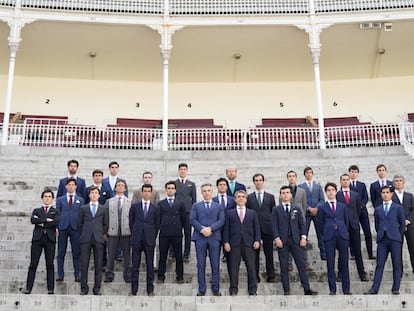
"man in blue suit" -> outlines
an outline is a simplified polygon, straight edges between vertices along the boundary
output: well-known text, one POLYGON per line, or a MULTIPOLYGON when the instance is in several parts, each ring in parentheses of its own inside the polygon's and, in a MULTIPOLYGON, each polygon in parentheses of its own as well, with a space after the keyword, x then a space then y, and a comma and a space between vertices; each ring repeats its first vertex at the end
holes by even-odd
POLYGON ((306 270, 305 257, 304 253, 307 241, 306 230, 303 214, 301 209, 294 206, 291 201, 292 199, 291 186, 281 186, 280 193, 281 204, 273 209, 272 218, 273 238, 278 250, 281 274, 281 279, 285 296, 286 295, 290 295, 289 274, 288 266, 289 262, 289 253, 291 253, 295 261, 299 274, 299 276, 305 295, 315 295, 319 293, 310 289, 308 277, 306 270))
POLYGON ((119 168, 119 163, 115 161, 111 161, 108 166, 109 168, 109 176, 103 179, 102 182, 102 186, 106 189, 110 189, 109 198, 113 198, 116 194, 115 187, 116 182, 120 180, 122 180, 125 182, 126 188, 125 196, 128 196, 128 187, 126 181, 118 176, 119 168))
POLYGON ((393 277, 392 294, 398 295, 399 293, 401 277, 401 270, 402 260, 401 256, 402 238, 406 227, 404 210, 402 206, 397 204, 392 201, 392 197, 394 192, 394 187, 390 186, 383 186, 381 190, 382 203, 376 207, 374 212, 375 224, 375 228, 377 232, 377 261, 372 288, 364 294, 377 294, 379 290, 383 274, 384 267, 389 253, 391 254, 393 273, 393 277))
MULTIPOLYGON (((351 253, 355 256, 355 262, 357 266, 357 270, 360 278, 362 282, 368 282, 367 274, 364 269, 364 267, 361 250, 361 245, 360 232, 359 219, 361 211, 361 200, 358 193, 350 190, 350 176, 347 174, 343 174, 340 176, 341 190, 337 192, 336 197, 337 201, 342 203, 346 205, 348 214, 349 224, 349 237, 351 253)), ((340 269, 338 273, 340 276, 340 269)))
POLYGON ((73 178, 66 179, 66 194, 56 199, 56 207, 59 211, 61 216, 58 228, 59 232, 58 239, 58 254, 57 258, 58 274, 56 281, 61 283, 64 279, 64 261, 67 249, 68 238, 70 238, 74 272, 75 282, 80 282, 80 254, 79 233, 77 229, 78 223, 78 216, 80 207, 85 204, 83 198, 76 194, 77 180, 73 178))
POLYGON ((372 240, 372 236, 369 217, 366 205, 367 205, 369 199, 367 189, 365 183, 358 180, 359 174, 359 168, 355 165, 351 165, 348 170, 350 176, 351 182, 350 187, 351 191, 355 191, 359 194, 361 201, 361 212, 359 220, 361 226, 364 233, 367 252, 370 260, 377 259, 373 254, 372 240))
POLYGON ((142 201, 132 204, 131 207, 129 217, 129 223, 131 231, 132 257, 131 291, 129 295, 137 296, 139 276, 139 269, 141 261, 141 253, 144 252, 146 260, 146 270, 147 296, 154 296, 154 287, 153 283, 154 277, 154 270, 153 266, 155 242, 159 227, 159 213, 158 206, 150 202, 153 187, 149 184, 144 184, 141 189, 142 191, 142 201))
POLYGON ((387 186, 391 186, 393 185, 392 181, 387 179, 387 169, 385 165, 383 164, 378 164, 376 168, 376 171, 379 179, 371 183, 370 188, 370 196, 373 208, 375 208, 383 203, 381 192, 382 187, 387 186))
POLYGON ((226 169, 226 178, 227 176, 229 186, 227 190, 227 194, 230 196, 234 196, 235 192, 239 191, 237 190, 242 190, 246 191, 246 186, 243 184, 236 181, 237 175, 237 168, 232 166, 226 169))
POLYGON ((323 204, 325 201, 323 190, 320 184, 315 182, 313 179, 314 174, 312 167, 306 167, 304 170, 304 175, 307 182, 297 185, 306 191, 306 201, 307 203, 305 215, 306 229, 306 235, 308 235, 311 223, 312 221, 317 235, 318 245, 321 260, 326 260, 325 248, 323 240, 322 234, 319 229, 317 222, 317 204, 323 204))
POLYGON ((235 199, 237 203, 237 207, 230 210, 226 213, 226 219, 223 234, 223 241, 225 250, 229 255, 229 263, 230 286, 229 293, 233 296, 238 294, 238 288, 239 270, 241 258, 243 258, 246 266, 248 277, 248 291, 249 295, 256 295, 257 291, 257 282, 255 262, 256 258, 255 252, 260 246, 260 226, 258 221, 257 214, 254 210, 246 209, 247 195, 244 190, 240 190, 235 193, 235 199))
POLYGON ((335 253, 338 248, 339 253, 338 264, 340 268, 342 276, 342 288, 344 295, 350 295, 350 283, 348 259, 349 235, 348 230, 349 224, 346 205, 336 200, 337 188, 336 183, 328 182, 325 186, 324 190, 327 197, 327 202, 317 205, 318 211, 317 215, 318 219, 318 225, 322 233, 323 239, 325 244, 328 278, 329 287, 330 291, 330 295, 336 295, 335 257, 335 253))
POLYGON ((221 231, 225 221, 225 213, 223 208, 217 203, 212 201, 213 190, 212 184, 202 184, 201 189, 203 201, 193 204, 190 215, 190 222, 194 229, 192 239, 195 243, 197 262, 198 288, 197 296, 204 296, 206 292, 206 282, 205 277, 206 261, 207 251, 209 256, 212 273, 212 291, 214 296, 221 296, 220 290, 219 279, 220 244, 222 237, 221 231))
POLYGON ((90 200, 89 195, 89 188, 94 187, 98 187, 100 191, 99 203, 103 205, 105 204, 107 200, 111 198, 112 192, 112 191, 108 185, 106 185, 106 186, 102 184, 103 178, 103 171, 99 169, 95 169, 92 173, 93 184, 91 186, 87 187, 85 193, 83 197, 86 205, 87 204, 88 204, 90 200))
POLYGON ((67 163, 68 172, 68 176, 61 179, 60 179, 57 193, 56 197, 58 198, 66 194, 66 180, 69 178, 73 178, 77 180, 77 184, 76 191, 77 195, 83 197, 84 194, 86 190, 86 185, 85 180, 77 176, 78 166, 79 168, 79 162, 76 160, 69 160, 67 163))

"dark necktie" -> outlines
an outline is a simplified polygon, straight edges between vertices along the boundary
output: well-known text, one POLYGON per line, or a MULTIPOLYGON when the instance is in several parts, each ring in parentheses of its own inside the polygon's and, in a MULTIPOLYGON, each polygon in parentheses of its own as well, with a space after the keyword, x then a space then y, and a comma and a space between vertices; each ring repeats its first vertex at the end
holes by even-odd
POLYGON ((257 194, 257 198, 259 206, 260 208, 262 204, 262 201, 261 192, 258 192, 257 194))
POLYGON ((69 195, 69 200, 68 204, 69 208, 72 208, 73 202, 73 195, 69 195))
POLYGON ((48 212, 49 206, 45 206, 44 209, 46 215, 48 212))
POLYGON ((345 190, 344 193, 345 201, 348 206, 350 201, 349 191, 345 190))
POLYGON ((331 207, 334 215, 336 213, 335 204, 335 202, 331 202, 331 207))
POLYGON ((205 202, 205 207, 208 211, 210 207, 209 205, 209 202, 205 202))
POLYGON ((143 209, 144 215, 144 220, 146 218, 148 210, 148 204, 146 203, 144 203, 144 211, 143 209))
POLYGON ((170 198, 168 200, 170 207, 173 205, 173 200, 174 199, 170 198))
POLYGON ((121 196, 118 197, 117 205, 118 211, 121 211, 122 207, 121 196))
POLYGON ((285 206, 285 211, 287 216, 289 217, 290 216, 289 213, 289 206, 287 203, 285 206))
POLYGON ((225 202, 224 195, 221 195, 221 206, 224 208, 226 208, 226 203, 225 202))

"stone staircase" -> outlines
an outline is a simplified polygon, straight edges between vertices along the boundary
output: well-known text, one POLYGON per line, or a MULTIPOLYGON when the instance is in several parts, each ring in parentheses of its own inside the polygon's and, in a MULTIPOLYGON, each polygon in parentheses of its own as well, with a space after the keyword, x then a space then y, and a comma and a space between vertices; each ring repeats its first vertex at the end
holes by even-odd
MULTIPOLYGON (((185 152, 174 152, 84 149, 44 148, 9 146, 0 149, 2 179, 0 190, 0 310, 80 310, 84 308, 91 310, 112 310, 117 307, 123 310, 210 310, 249 310, 257 307, 267 311, 276 308, 287 310, 324 309, 389 310, 414 309, 414 299, 410 297, 414 290, 414 275, 410 266, 408 252, 404 246, 404 272, 400 296, 390 296, 392 274, 391 261, 387 263, 379 296, 360 295, 371 287, 376 261, 368 260, 363 237, 362 242, 365 269, 371 282, 360 282, 356 270, 355 262, 350 262, 352 296, 341 296, 339 289, 336 297, 326 296, 329 292, 326 274, 326 263, 319 260, 315 234, 311 226, 308 258, 314 270, 309 273, 311 287, 321 294, 315 297, 305 297, 299 283, 296 268, 290 273, 292 296, 283 296, 281 283, 270 284, 265 282, 265 276, 258 286, 258 296, 252 297, 247 296, 246 272, 243 263, 241 269, 239 296, 235 297, 228 296, 229 281, 225 264, 221 263, 221 289, 223 297, 208 296, 195 298, 197 290, 196 263, 193 248, 191 259, 184 267, 185 284, 174 284, 174 264, 169 262, 165 284, 155 284, 155 297, 147 297, 145 290, 145 273, 140 273, 140 289, 137 297, 127 297, 131 287, 123 282, 120 263, 116 263, 116 275, 113 283, 103 283, 101 297, 89 296, 79 297, 79 284, 73 281, 71 253, 69 247, 65 262, 65 281, 56 285, 54 296, 46 295, 46 274, 43 257, 40 262, 32 295, 23 295, 19 292, 25 285, 28 265, 30 260, 30 243, 33 227, 30 223, 30 214, 33 208, 40 205, 40 194, 45 186, 56 190, 59 178, 66 174, 66 161, 73 158, 80 161, 79 175, 87 179, 87 185, 91 183, 91 173, 93 169, 99 168, 106 172, 108 163, 116 159, 120 164, 120 175, 127 180, 130 193, 139 187, 143 170, 151 170, 154 174, 154 186, 161 191, 166 180, 176 179, 178 162, 189 163, 189 176, 198 186, 205 182, 215 183, 217 178, 225 175, 225 168, 234 165, 238 167, 239 180, 252 189, 251 177, 256 173, 264 173, 266 190, 277 195, 279 187, 286 183, 286 172, 292 169, 297 171, 299 183, 303 181, 303 168, 308 165, 313 167, 316 179, 323 184, 328 181, 339 181, 339 175, 347 171, 349 165, 356 164, 360 167, 362 180, 368 184, 376 178, 375 167, 379 162, 387 165, 390 179, 396 173, 407 175, 406 188, 414 192, 414 180, 410 180, 414 165, 414 161, 398 147, 313 150, 185 152)), ((274 254, 276 272, 280 271, 276 250, 274 254)), ((261 258, 261 271, 264 271, 264 258, 261 258)), ((93 280, 92 269, 88 280, 93 280)), ((141 271, 146 271, 143 265, 141 271)))

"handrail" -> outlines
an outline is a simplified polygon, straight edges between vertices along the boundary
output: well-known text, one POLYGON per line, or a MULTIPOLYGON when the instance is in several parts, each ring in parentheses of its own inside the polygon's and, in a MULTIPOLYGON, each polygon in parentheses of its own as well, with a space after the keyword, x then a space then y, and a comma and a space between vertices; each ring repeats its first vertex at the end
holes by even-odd
MULTIPOLYGON (((91 148, 126 149, 144 149, 161 150, 163 137, 161 129, 109 127, 99 127, 92 125, 76 125, 56 123, 52 124, 40 123, 26 123, 24 124, 9 124, 8 144, 15 144, 25 146, 70 147, 91 148)), ((307 128, 256 128, 236 129, 216 128, 168 129, 168 149, 172 151, 191 150, 257 150, 268 149, 272 150, 281 149, 319 149, 319 129, 311 127, 307 128)), ((414 153, 414 123, 388 123, 386 124, 368 124, 348 126, 327 127, 323 133, 327 148, 359 147, 382 146, 403 145, 407 150, 411 148, 414 153)))

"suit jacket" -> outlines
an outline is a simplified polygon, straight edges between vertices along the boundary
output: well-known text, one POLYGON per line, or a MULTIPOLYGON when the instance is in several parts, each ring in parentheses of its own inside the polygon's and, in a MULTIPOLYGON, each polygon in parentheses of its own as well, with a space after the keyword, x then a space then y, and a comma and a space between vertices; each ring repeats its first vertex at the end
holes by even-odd
POLYGON ((186 206, 184 201, 180 198, 175 198, 171 207, 167 198, 160 201, 159 200, 158 205, 160 217, 160 237, 182 237, 182 230, 186 220, 186 206))
POLYGON ((187 179, 186 180, 183 186, 179 178, 175 181, 176 187, 176 192, 175 196, 177 197, 181 197, 183 198, 185 203, 186 203, 186 213, 190 213, 193 204, 197 202, 196 193, 196 187, 195 183, 187 179))
POLYGON ((389 208, 387 216, 385 216, 384 208, 382 203, 375 208, 374 214, 375 224, 375 228, 377 232, 377 243, 381 241, 385 237, 385 232, 389 239, 396 241, 402 242, 402 236, 406 228, 405 223, 405 219, 404 210, 402 206, 397 204, 393 202, 389 208))
POLYGON ((359 194, 361 201, 362 208, 363 207, 365 207, 368 201, 368 194, 367 189, 365 183, 361 182, 357 180, 356 182, 356 186, 352 186, 354 185, 351 183, 350 188, 351 190, 356 192, 359 194))
MULTIPOLYGON (((238 190, 242 190, 247 191, 245 185, 236 181, 235 184, 234 192, 231 191, 230 187, 228 187, 227 191, 227 195, 230 196, 234 196, 234 193, 238 191, 238 190)), ((230 184, 230 181, 229 182, 230 184)))
MULTIPOLYGON (((109 181, 109 177, 107 177, 102 180, 102 187, 103 185, 104 189, 108 189, 109 193, 109 198, 111 198, 115 196, 116 194, 115 190, 113 189, 112 188, 109 181)), ((126 186, 126 190, 124 194, 126 196, 128 196, 128 187, 125 179, 124 179, 117 177, 116 180, 116 182, 120 180, 124 181, 126 186)))
POLYGON ((225 222, 223 233, 223 243, 229 243, 232 248, 240 246, 241 242, 243 241, 245 247, 253 248, 253 245, 256 241, 260 243, 261 240, 260 227, 257 215, 257 213, 253 210, 245 208, 245 213, 243 223, 241 223, 238 213, 237 208, 233 208, 226 213, 225 222))
POLYGON ((131 205, 129 216, 129 223, 132 237, 131 238, 132 246, 137 246, 143 241, 150 246, 155 246, 155 242, 159 227, 159 213, 158 206, 154 204, 150 203, 148 209, 146 217, 144 219, 144 214, 142 201, 140 201, 131 205))
MULTIPOLYGON (((234 197, 233 197, 229 195, 226 196, 227 199, 227 203, 225 208, 225 212, 226 212, 231 209, 236 208, 236 203, 234 197)), ((213 201, 218 203, 221 207, 220 201, 221 199, 221 195, 218 195, 212 198, 213 201)))
POLYGON ((31 223, 35 225, 33 230, 32 241, 36 241, 40 240, 43 236, 45 230, 49 240, 55 243, 56 241, 56 229, 59 223, 60 219, 60 212, 53 206, 48 209, 48 213, 46 214, 43 207, 35 208, 32 212, 31 219, 31 223), (47 218, 53 219, 53 222, 47 222, 47 218), (39 225, 43 224, 43 226, 39 225))
MULTIPOLYGON (((305 190, 306 194, 306 201, 307 207, 316 207, 317 205, 325 202, 325 198, 323 190, 320 184, 313 181, 312 184, 312 190, 311 192, 308 185, 306 182, 298 185, 301 189, 305 190)), ((302 211, 304 211, 303 208, 302 211)))
POLYGON ((193 204, 190 214, 190 222, 194 229, 192 236, 193 241, 206 238, 200 233, 203 227, 211 227, 213 234, 208 238, 214 239, 220 241, 222 240, 221 229, 223 228, 225 221, 225 213, 223 208, 216 202, 212 201, 208 210, 205 206, 204 201, 193 204))
POLYGON ((337 202, 336 206, 336 210, 335 215, 332 210, 329 202, 325 202, 318 205, 318 213, 317 213, 319 229, 321 233, 322 231, 323 241, 327 241, 332 239, 334 235, 336 230, 338 230, 342 239, 349 240, 349 236, 348 229, 349 225, 348 214, 348 210, 345 204, 337 202))
POLYGON ((79 210, 82 205, 84 205, 84 201, 83 198, 74 194, 72 207, 70 209, 68 202, 67 196, 66 194, 56 199, 56 209, 58 209, 60 213, 60 220, 58 228, 60 230, 65 230, 70 226, 73 230, 77 230, 79 210))
MULTIPOLYGON (((132 203, 136 203, 142 201, 142 191, 143 190, 139 189, 133 192, 132 203)), ((160 194, 158 190, 153 189, 150 201, 153 204, 157 204, 160 200, 160 194)))
MULTIPOLYGON (((110 200, 112 193, 112 191, 109 185, 106 185, 102 184, 100 188, 100 195, 99 200, 98 200, 100 204, 104 205, 109 198, 110 200)), ((83 196, 85 204, 88 204, 90 201, 89 195, 88 193, 89 189, 94 185, 91 185, 85 189, 85 192, 83 196)))
POLYGON ((407 227, 410 228, 414 228, 414 198, 413 194, 408 192, 404 191, 403 196, 403 202, 400 202, 398 195, 394 192, 392 199, 393 202, 402 206, 404 210, 406 220, 410 221, 411 224, 407 227))
MULTIPOLYGON (((375 181, 370 184, 370 196, 372 204, 372 205, 374 208, 381 204, 382 204, 381 190, 381 186, 378 180, 375 181)), ((393 184, 391 180, 386 180, 387 187, 388 186, 392 186, 393 184)))
POLYGON ((359 223, 359 218, 361 214, 361 200, 358 193, 353 191, 349 191, 350 201, 349 199, 349 204, 346 204, 346 202, 344 194, 342 190, 341 190, 337 192, 336 199, 347 206, 347 208, 349 223, 350 228, 351 228, 356 230, 360 228, 359 223))
POLYGON ((78 229, 80 236, 79 241, 82 245, 82 243, 88 243, 94 238, 97 243, 104 244, 104 234, 106 234, 108 230, 108 215, 105 210, 105 206, 98 203, 97 211, 95 217, 93 217, 90 208, 90 204, 85 204, 80 207, 78 219, 78 229))
MULTIPOLYGON (((79 177, 76 177, 77 185, 76 190, 76 194, 81 197, 83 197, 86 188, 86 184, 84 179, 79 177)), ((69 177, 65 177, 61 179, 60 178, 58 189, 56 196, 57 198, 62 196, 66 194, 67 192, 65 185, 66 187, 66 182, 69 177)))
POLYGON ((290 232, 293 240, 295 244, 299 244, 302 235, 306 235, 306 227, 303 214, 301 209, 292 205, 290 207, 290 211, 288 216, 283 205, 279 205, 273 209, 272 216, 273 240, 279 237, 282 241, 284 245, 287 241, 289 236, 289 223, 290 225, 290 232))
MULTIPOLYGON (((105 206, 105 210, 108 215, 107 215, 109 223, 107 234, 110 236, 118 236, 119 234, 118 198, 116 196, 106 201, 105 206)), ((121 225, 120 227, 122 236, 130 236, 131 232, 129 224, 129 216, 131 205, 131 201, 128 197, 124 197, 121 207, 121 225)))
POLYGON ((248 208, 255 210, 257 213, 262 235, 272 235, 272 225, 271 221, 272 215, 272 211, 275 205, 275 199, 273 194, 268 193, 264 190, 263 195, 262 204, 259 208, 259 203, 256 196, 256 192, 250 193, 248 196, 246 206, 248 208))

